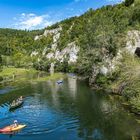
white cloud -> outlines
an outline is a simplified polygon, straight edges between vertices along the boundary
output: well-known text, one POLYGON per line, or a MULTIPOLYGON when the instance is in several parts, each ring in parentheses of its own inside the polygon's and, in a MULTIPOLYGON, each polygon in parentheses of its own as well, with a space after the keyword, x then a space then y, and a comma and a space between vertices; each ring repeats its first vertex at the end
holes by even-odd
POLYGON ((107 2, 120 3, 124 1, 125 0, 106 0, 107 2))
POLYGON ((47 15, 43 15, 39 16, 33 13, 28 13, 30 14, 21 13, 23 14, 20 14, 19 18, 14 17, 16 18, 14 18, 16 22, 15 21, 14 27, 20 29, 28 29, 26 30, 38 29, 43 28, 52 24, 54 23, 50 20, 50 16, 46 14, 47 15))
POLYGON ((23 16, 25 16, 25 13, 20 14, 23 16))

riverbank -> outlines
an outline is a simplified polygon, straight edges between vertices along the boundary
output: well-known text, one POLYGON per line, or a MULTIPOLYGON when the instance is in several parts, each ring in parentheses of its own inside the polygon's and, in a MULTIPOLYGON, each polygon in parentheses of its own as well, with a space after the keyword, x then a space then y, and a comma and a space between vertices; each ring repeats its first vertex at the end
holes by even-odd
POLYGON ((36 70, 32 69, 19 68, 11 67, 7 67, 3 68, 4 69, 0 72, 0 76, 3 77, 12 77, 13 75, 17 76, 15 75, 19 76, 18 75, 26 74, 28 72, 34 73, 37 72, 36 70))
POLYGON ((128 54, 124 54, 123 58, 118 66, 117 72, 113 76, 113 80, 111 81, 106 81, 106 83, 108 83, 105 87, 110 93, 117 94, 123 97, 124 99, 124 103, 126 107, 127 104, 127 109, 128 107, 130 111, 136 114, 140 115, 140 79, 139 81, 140 73, 140 62, 138 57, 128 54))
POLYGON ((33 74, 37 72, 35 69, 28 69, 22 68, 8 67, 4 67, 0 73, 0 83, 2 84, 6 83, 13 82, 17 81, 22 80, 23 76, 27 74, 33 74))
POLYGON ((4 68, 2 72, 0 72, 0 75, 1 79, 0 83, 5 85, 6 83, 6 85, 11 83, 15 83, 15 84, 23 82, 38 82, 50 80, 55 80, 62 79, 66 77, 66 75, 62 73, 55 73, 52 75, 50 75, 50 74, 43 71, 38 71, 34 69, 17 68, 12 67, 10 68, 6 68, 8 67, 4 68))

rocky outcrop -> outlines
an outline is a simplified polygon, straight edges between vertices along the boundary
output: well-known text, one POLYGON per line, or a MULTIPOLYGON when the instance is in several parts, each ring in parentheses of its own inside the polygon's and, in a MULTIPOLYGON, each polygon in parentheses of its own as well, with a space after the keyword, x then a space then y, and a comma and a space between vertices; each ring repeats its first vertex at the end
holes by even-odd
POLYGON ((56 49, 56 51, 48 53, 46 56, 49 60, 52 59, 59 60, 57 61, 63 62, 66 57, 68 56, 68 63, 76 63, 78 58, 78 53, 80 49, 79 48, 75 43, 76 42, 71 42, 73 43, 69 43, 67 46, 67 47, 60 51, 59 49, 56 49))
POLYGON ((122 50, 118 50, 118 52, 116 56, 112 58, 112 56, 111 56, 107 53, 106 55, 105 53, 102 59, 102 63, 96 64, 96 65, 94 64, 92 68, 92 74, 90 78, 89 77, 89 82, 92 87, 94 85, 95 87, 96 80, 98 75, 100 74, 105 76, 109 74, 112 74, 115 70, 118 65, 120 61, 118 61, 122 58, 121 51, 122 50))
POLYGON ((50 52, 47 54, 47 51, 54 51, 52 52, 56 51, 57 47, 57 44, 60 37, 60 31, 63 29, 61 27, 56 29, 50 30, 45 30, 44 34, 43 35, 43 36, 48 37, 49 34, 53 35, 53 41, 51 47, 51 49, 47 47, 45 47, 42 53, 43 57, 44 56, 46 55, 47 58, 50 59, 53 57, 54 57, 54 53, 50 52))
MULTIPOLYGON (((68 64, 75 63, 77 62, 78 57, 78 53, 80 49, 76 44, 75 41, 67 44, 67 45, 64 49, 60 50, 58 47, 58 42, 60 38, 62 29, 61 25, 60 27, 55 29, 49 30, 45 30, 43 34, 44 35, 39 35, 34 38, 34 40, 38 41, 36 40, 43 38, 41 37, 46 37, 46 38, 51 35, 53 38, 51 46, 49 48, 48 46, 43 49, 42 52, 39 57, 43 56, 43 59, 45 56, 47 60, 50 61, 50 73, 53 73, 54 72, 55 62, 58 61, 62 63, 66 58, 68 62, 68 64), (52 62, 53 59, 53 64, 52 62)), ((37 51, 33 51, 31 54, 31 57, 35 56, 39 54, 37 51)), ((73 23, 72 25, 68 31, 72 31, 71 30, 74 25, 73 23)))
POLYGON ((62 32, 62 27, 60 25, 60 27, 55 29, 49 30, 45 30, 44 34, 43 34, 46 38, 49 34, 53 35, 55 35, 58 34, 61 30, 62 32))
POLYGON ((44 36, 42 35, 39 35, 35 36, 34 40, 36 41, 37 40, 42 38, 44 36))
POLYGON ((62 27, 60 25, 60 27, 55 29, 49 30, 45 30, 43 34, 44 35, 39 35, 35 36, 34 40, 36 41, 37 40, 42 38, 43 36, 48 37, 48 35, 53 35, 53 43, 57 42, 57 41, 60 37, 60 32, 62 31, 62 27))
POLYGON ((136 48, 139 47, 140 47, 140 31, 136 30, 132 30, 134 31, 129 31, 127 35, 127 40, 126 49, 129 53, 134 54, 135 54, 136 48))
MULTIPOLYGON (((93 68, 91 78, 90 76, 89 81, 90 85, 94 85, 96 81, 96 79, 99 73, 100 74, 101 74, 105 76, 108 74, 110 74, 116 70, 116 68, 120 62, 120 58, 121 60, 123 56, 124 51, 125 52, 129 53, 133 55, 135 54, 140 57, 140 31, 134 30, 133 31, 129 31, 126 38, 126 47, 124 48, 119 49, 116 56, 112 58, 113 57, 108 54, 109 53, 104 54, 102 61, 102 63, 100 64, 93 65, 93 68)), ((121 87, 120 89, 122 89, 121 87)))

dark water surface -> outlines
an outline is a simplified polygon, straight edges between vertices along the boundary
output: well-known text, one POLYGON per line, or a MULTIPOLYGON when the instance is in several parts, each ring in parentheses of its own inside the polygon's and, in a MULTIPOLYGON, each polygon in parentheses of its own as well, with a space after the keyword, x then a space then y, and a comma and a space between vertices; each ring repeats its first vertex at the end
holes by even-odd
POLYGON ((114 97, 102 92, 98 93, 87 86, 85 82, 74 79, 69 77, 70 78, 65 79, 63 84, 59 85, 54 81, 38 82, 34 82, 31 84, 24 84, 20 87, 15 90, 10 91, 8 87, 0 90, 0 93, 2 90, 2 94, 0 94, 0 128, 1 128, 12 123, 15 119, 22 123, 26 124, 28 126, 22 130, 14 135, 10 135, 0 134, 0 140, 82 140, 130 140, 139 135, 140 131, 140 125, 135 121, 136 117, 132 114, 129 113, 121 107, 120 103, 114 97), (20 95, 24 95, 25 99, 24 103, 21 107, 16 109, 11 112, 8 111, 8 107, 5 103, 9 104, 13 99, 19 97, 20 95), (8 92, 5 92, 7 88, 8 92))

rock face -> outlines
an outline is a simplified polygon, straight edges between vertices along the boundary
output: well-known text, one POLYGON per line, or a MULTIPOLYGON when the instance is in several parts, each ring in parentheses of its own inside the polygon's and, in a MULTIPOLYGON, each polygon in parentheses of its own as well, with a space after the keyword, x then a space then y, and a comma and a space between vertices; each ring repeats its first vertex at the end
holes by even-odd
MULTIPOLYGON (((46 57, 50 60, 51 59, 55 59, 61 62, 63 62, 66 57, 68 56, 68 63, 76 63, 78 58, 78 56, 77 56, 79 51, 79 47, 77 46, 76 46, 75 42, 71 42, 73 43, 69 43, 67 46, 67 47, 60 51, 59 51, 57 48, 55 52, 51 52, 46 55, 46 57)), ((53 47, 52 49, 54 49, 53 47)))
POLYGON ((55 29, 49 30, 45 30, 44 34, 43 35, 47 37, 49 33, 50 34, 54 35, 58 34, 58 32, 62 31, 62 27, 60 25, 60 27, 55 29))
POLYGON ((36 35, 34 39, 35 41, 42 38, 42 35, 38 35, 37 36, 36 35))
POLYGON ((135 54, 136 48, 139 47, 140 47, 140 31, 134 30, 133 31, 129 31, 127 37, 127 41, 126 48, 129 53, 134 54, 135 54))
POLYGON ((96 80, 98 75, 100 74, 105 76, 109 74, 112 74, 113 70, 114 72, 118 64, 120 59, 122 58, 121 52, 119 49, 118 52, 116 56, 112 58, 112 56, 111 56, 107 53, 108 54, 104 54, 102 61, 102 63, 100 64, 93 65, 92 70, 92 74, 90 78, 89 79, 89 83, 91 86, 95 86, 96 80))
POLYGON ((62 32, 62 28, 60 25, 60 27, 55 29, 49 30, 45 30, 43 35, 39 35, 35 36, 34 40, 36 41, 37 40, 42 38, 43 36, 48 37, 48 35, 53 35, 53 42, 55 42, 59 39, 60 35, 61 30, 62 32))
POLYGON ((108 53, 104 54, 102 64, 98 65, 97 63, 97 65, 93 65, 93 68, 91 77, 89 78, 89 82, 91 86, 95 85, 96 79, 99 73, 100 74, 101 74, 105 76, 108 74, 111 74, 114 70, 115 72, 115 70, 117 66, 120 62, 120 59, 122 59, 122 54, 125 52, 127 52, 133 55, 135 54, 140 57, 140 31, 134 30, 133 31, 129 31, 126 38, 127 39, 126 46, 127 47, 119 49, 116 56, 112 58, 108 53))
MULTIPOLYGON (((36 40, 37 40, 44 36, 47 37, 49 36, 47 35, 51 35, 49 34, 53 35, 53 40, 50 51, 46 46, 42 52, 42 54, 44 57, 45 55, 48 60, 54 59, 58 61, 63 62, 66 57, 68 56, 68 61, 69 65, 71 63, 76 63, 78 58, 78 56, 77 55, 80 49, 79 48, 76 44, 75 42, 72 42, 66 45, 68 46, 66 47, 62 50, 60 51, 57 44, 59 39, 60 39, 61 31, 62 31, 62 27, 60 25, 60 27, 55 29, 49 30, 45 30, 44 34, 39 36, 37 36, 33 39, 36 40), (47 54, 48 49, 49 51, 47 54)), ((36 52, 35 50, 34 52, 32 52, 31 56, 36 55, 35 51, 36 52)), ((70 29, 72 28, 71 26, 70 29)))
MULTIPOLYGON (((36 40, 36 42, 39 38, 40 39, 45 36, 47 38, 50 34, 53 38, 53 40, 51 45, 48 49, 48 47, 46 47, 42 50, 42 54, 41 55, 47 59, 49 61, 53 60, 54 61, 53 65, 51 62, 50 66, 51 64, 50 72, 52 73, 54 72, 55 62, 56 61, 63 62, 66 57, 68 61, 68 64, 75 63, 77 62, 78 57, 78 53, 80 50, 80 48, 76 45, 75 41, 67 44, 67 46, 62 50, 61 51, 58 47, 58 42, 60 38, 61 34, 62 29, 63 30, 61 26, 60 27, 55 29, 49 30, 45 30, 44 34, 42 35, 35 36, 34 40, 36 40)), ((38 53, 36 50, 31 53, 31 57, 38 55, 38 53)), ((69 30, 74 26, 72 25, 69 30)))

